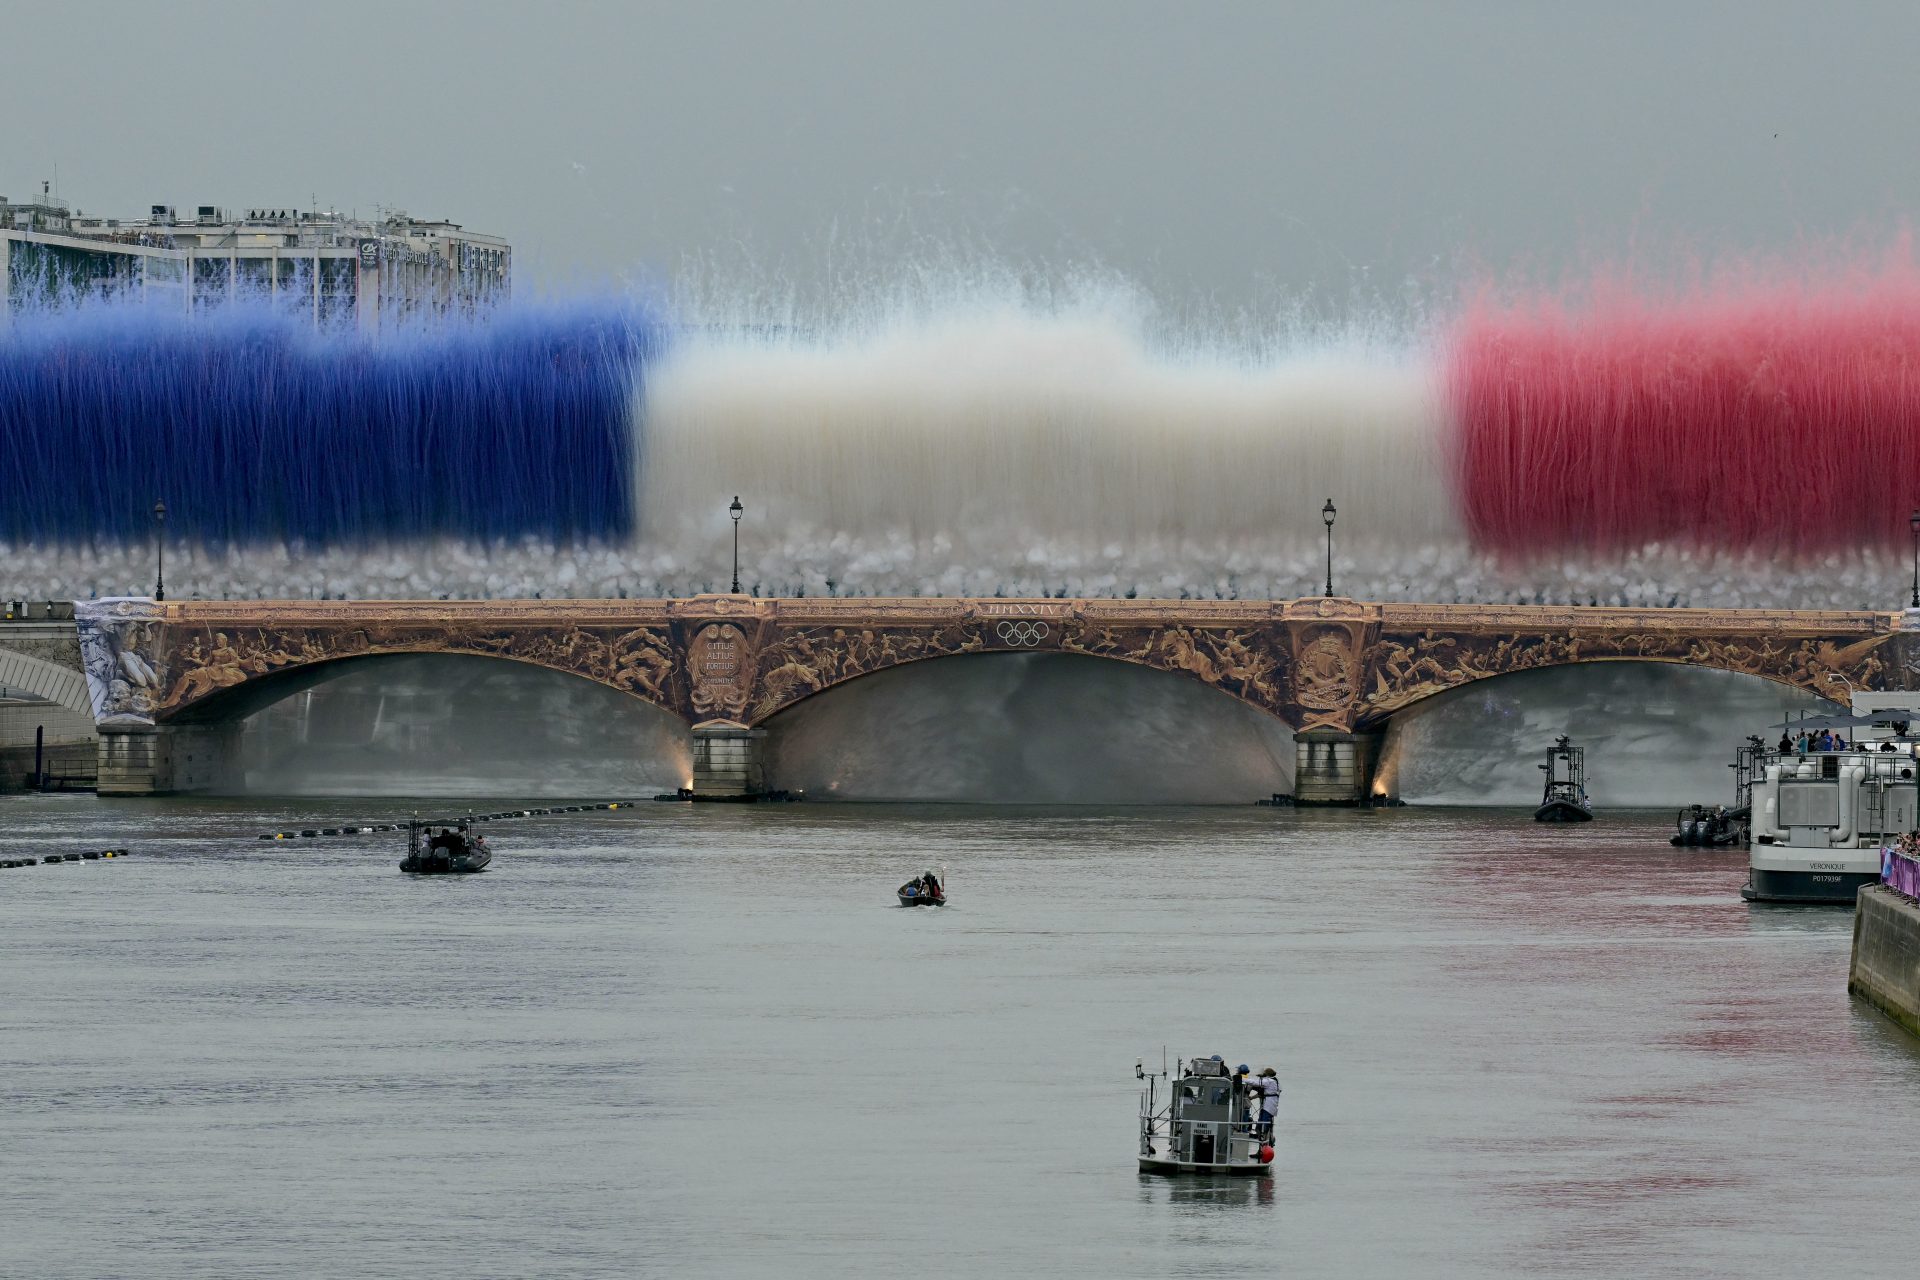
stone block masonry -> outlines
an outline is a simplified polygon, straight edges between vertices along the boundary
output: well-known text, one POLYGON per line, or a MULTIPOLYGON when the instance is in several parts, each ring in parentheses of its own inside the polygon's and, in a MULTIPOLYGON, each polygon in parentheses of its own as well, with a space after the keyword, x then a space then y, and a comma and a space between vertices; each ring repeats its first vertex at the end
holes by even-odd
POLYGON ((1860 891, 1855 919, 1849 985, 1850 993, 1877 1007, 1913 1035, 1920 1036, 1920 904, 1883 885, 1869 885, 1860 891))

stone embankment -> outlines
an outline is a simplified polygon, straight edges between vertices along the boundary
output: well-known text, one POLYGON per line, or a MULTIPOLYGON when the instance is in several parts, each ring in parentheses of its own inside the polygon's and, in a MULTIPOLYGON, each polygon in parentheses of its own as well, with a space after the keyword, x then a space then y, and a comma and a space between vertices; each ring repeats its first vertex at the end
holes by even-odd
POLYGON ((1849 991, 1877 1007, 1910 1032, 1920 1037, 1920 902, 1884 884, 1866 886, 1860 891, 1855 919, 1849 991))

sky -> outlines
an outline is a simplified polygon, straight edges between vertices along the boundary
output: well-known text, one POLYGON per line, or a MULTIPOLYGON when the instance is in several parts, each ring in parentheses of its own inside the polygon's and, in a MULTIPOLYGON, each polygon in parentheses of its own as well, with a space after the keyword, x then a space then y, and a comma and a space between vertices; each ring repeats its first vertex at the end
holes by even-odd
POLYGON ((734 3, 444 3, 338 0, 323 4, 0 0, 0 77, 11 111, 0 145, 0 192, 18 198, 57 174, 59 193, 90 214, 140 217, 151 203, 401 209, 508 236, 527 283, 749 275, 810 293, 956 256, 1043 267, 1098 266, 1178 304, 1246 307, 1278 292, 1384 290, 1481 269, 1551 273, 1590 259, 1677 252, 1775 253, 1832 237, 1889 237, 1920 196, 1920 114, 1912 110, 1920 6, 1909 3, 1325 3, 734 3))

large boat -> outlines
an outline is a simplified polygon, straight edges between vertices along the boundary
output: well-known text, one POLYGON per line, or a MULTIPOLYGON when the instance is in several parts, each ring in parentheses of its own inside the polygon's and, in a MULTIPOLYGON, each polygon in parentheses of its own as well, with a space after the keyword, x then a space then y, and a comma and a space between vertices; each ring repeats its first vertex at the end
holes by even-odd
POLYGON ((1163 1106, 1158 1094, 1158 1084, 1169 1072, 1149 1073, 1137 1062, 1135 1075, 1149 1086, 1141 1093, 1139 1171, 1160 1174, 1260 1175, 1269 1173, 1274 1156, 1271 1134, 1262 1133, 1245 1086, 1234 1078, 1221 1058, 1178 1062, 1163 1106))
POLYGON ((1741 892, 1748 901, 1853 905, 1860 887, 1880 879, 1882 847, 1920 824, 1920 765, 1906 729, 1920 714, 1906 709, 1860 706, 1888 695, 1856 695, 1855 714, 1810 718, 1788 727, 1795 750, 1762 755, 1752 783, 1750 877, 1741 892), (1843 748, 1799 750, 1797 736, 1836 729, 1853 736, 1843 748))
POLYGON ((399 865, 404 872, 416 874, 454 874, 480 872, 491 862, 492 854, 485 837, 473 832, 474 818, 470 814, 454 823, 421 822, 417 817, 408 823, 408 848, 406 856, 399 865))
POLYGON ((1546 774, 1542 804, 1535 810, 1534 817, 1537 822, 1583 822, 1592 820, 1593 815, 1584 783, 1583 749, 1572 745, 1568 736, 1562 734, 1547 752, 1546 763, 1539 766, 1546 774))

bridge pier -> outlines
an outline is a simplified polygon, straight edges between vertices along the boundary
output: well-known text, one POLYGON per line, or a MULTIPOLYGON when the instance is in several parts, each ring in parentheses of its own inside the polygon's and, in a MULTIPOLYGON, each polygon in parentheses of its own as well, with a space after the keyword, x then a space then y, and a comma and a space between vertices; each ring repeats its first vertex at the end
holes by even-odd
POLYGON ((173 729, 150 725, 127 726, 104 724, 100 726, 96 787, 100 796, 151 796, 172 794, 175 790, 173 778, 173 729))
POLYGON ((1331 729, 1313 729, 1296 734, 1295 804, 1301 806, 1358 806, 1369 799, 1381 742, 1385 735, 1380 732, 1354 733, 1331 729))
POLYGON ((220 790, 231 780, 229 772, 236 759, 240 725, 234 724, 178 726, 100 726, 96 774, 97 792, 103 796, 151 796, 220 790))
POLYGON ((735 725, 711 725, 692 728, 693 794, 698 797, 719 799, 758 795, 766 789, 762 757, 767 731, 735 725))

